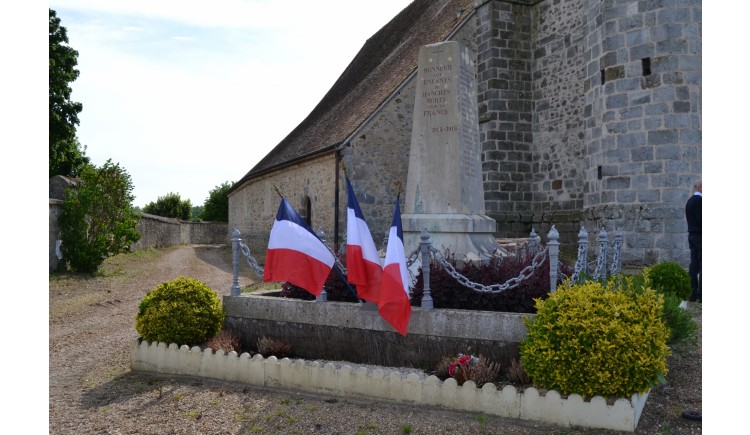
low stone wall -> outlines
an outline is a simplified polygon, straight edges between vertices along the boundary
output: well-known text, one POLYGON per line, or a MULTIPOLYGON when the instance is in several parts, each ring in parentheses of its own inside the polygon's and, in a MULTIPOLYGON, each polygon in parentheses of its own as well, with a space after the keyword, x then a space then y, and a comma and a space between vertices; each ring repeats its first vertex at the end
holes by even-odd
POLYGON ((406 337, 398 334, 377 312, 357 303, 307 301, 252 294, 239 296, 224 296, 225 326, 242 338, 242 349, 257 351, 257 341, 264 336, 291 344, 295 356, 308 359, 342 360, 387 366, 414 367, 432 371, 443 357, 460 353, 474 353, 500 363, 503 370, 509 368, 513 359, 518 359, 518 345, 527 334, 523 319, 534 314, 503 313, 497 312, 443 309, 430 310, 413 306, 406 337))
POLYGON ((57 243, 60 238, 60 230, 59 219, 62 213, 62 205, 63 201, 61 200, 50 198, 49 201, 49 272, 53 272, 57 271, 60 260, 58 257, 57 247, 57 243))
POLYGON ((142 249, 155 248, 184 244, 226 244, 230 243, 227 224, 215 222, 189 222, 143 213, 137 228, 141 236, 140 240, 131 247, 131 251, 142 249))
POLYGON ((417 373, 404 374, 396 370, 373 369, 348 365, 338 368, 331 362, 322 365, 316 361, 278 359, 273 356, 266 359, 257 353, 252 359, 248 353, 225 352, 183 345, 149 342, 136 339, 131 346, 131 370, 142 372, 209 378, 230 382, 238 382, 250 385, 342 397, 356 397, 412 404, 435 406, 458 411, 479 412, 491 415, 557 424, 568 427, 575 426, 634 432, 649 393, 635 394, 629 399, 619 398, 610 406, 601 395, 585 402, 580 395, 572 394, 565 398, 553 390, 543 395, 534 387, 521 392, 511 385, 499 390, 494 384, 489 383, 478 389, 472 380, 459 387, 453 377, 443 381, 434 376, 422 377, 417 373))
MULTIPOLYGON (((131 251, 143 249, 164 247, 183 244, 231 244, 227 223, 215 222, 189 222, 142 213, 137 229, 141 236, 138 242, 131 246, 131 251)), ((60 230, 59 219, 62 212, 62 200, 49 198, 49 272, 56 272, 60 261, 56 251, 57 242, 60 238, 60 230)))

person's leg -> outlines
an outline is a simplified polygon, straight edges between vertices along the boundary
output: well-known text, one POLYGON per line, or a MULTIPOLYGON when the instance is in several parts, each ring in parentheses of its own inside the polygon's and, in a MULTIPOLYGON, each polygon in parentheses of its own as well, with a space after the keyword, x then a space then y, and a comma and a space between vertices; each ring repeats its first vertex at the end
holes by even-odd
POLYGON ((700 236, 694 235, 689 235, 688 238, 690 251, 691 255, 689 269, 689 273, 691 280, 692 293, 690 298, 691 302, 700 299, 700 290, 699 275, 701 268, 701 241, 700 236))

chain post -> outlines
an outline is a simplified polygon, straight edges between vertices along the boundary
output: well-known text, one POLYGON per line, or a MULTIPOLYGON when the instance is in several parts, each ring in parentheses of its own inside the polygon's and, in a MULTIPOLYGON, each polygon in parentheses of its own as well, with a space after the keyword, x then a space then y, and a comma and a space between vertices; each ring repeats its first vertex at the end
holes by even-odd
POLYGON ((583 225, 578 234, 578 257, 576 262, 575 267, 574 273, 579 277, 583 274, 588 274, 588 233, 583 225))
POLYGON ((433 309, 433 301, 430 290, 430 253, 431 249, 430 236, 425 227, 420 234, 421 243, 420 241, 420 248, 422 256, 423 293, 421 304, 421 307, 425 309, 433 309))
POLYGON ((600 257, 599 260, 599 264, 602 275, 598 278, 605 280, 607 279, 608 250, 609 241, 608 238, 608 233, 603 225, 598 237, 600 251, 599 252, 600 257))
POLYGON ((548 234, 548 252, 550 264, 550 293, 554 293, 556 290, 558 276, 559 246, 559 233, 556 229, 553 224, 548 234))
POLYGON ((241 292, 239 286, 239 281, 238 277, 239 273, 239 264, 240 246, 241 240, 240 236, 241 234, 239 230, 235 227, 232 234, 232 252, 233 256, 232 260, 233 272, 233 281, 230 294, 232 296, 240 296, 241 292))

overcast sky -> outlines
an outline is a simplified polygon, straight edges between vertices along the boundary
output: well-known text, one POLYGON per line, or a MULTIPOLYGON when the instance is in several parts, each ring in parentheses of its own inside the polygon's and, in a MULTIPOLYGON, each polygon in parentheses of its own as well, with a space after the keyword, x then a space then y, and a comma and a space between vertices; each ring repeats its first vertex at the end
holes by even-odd
POLYGON ((48 7, 56 11, 68 33, 69 45, 78 51, 79 78, 73 84, 72 100, 83 104, 77 133, 94 164, 101 165, 109 158, 125 167, 134 182, 135 206, 142 206, 172 191, 196 205, 202 205, 210 190, 224 182, 238 181, 311 112, 368 39, 409 4, 411 0, 378 0, 375 7, 357 8, 352 0, 216 0, 212 1, 174 0, 51 0, 48 7))

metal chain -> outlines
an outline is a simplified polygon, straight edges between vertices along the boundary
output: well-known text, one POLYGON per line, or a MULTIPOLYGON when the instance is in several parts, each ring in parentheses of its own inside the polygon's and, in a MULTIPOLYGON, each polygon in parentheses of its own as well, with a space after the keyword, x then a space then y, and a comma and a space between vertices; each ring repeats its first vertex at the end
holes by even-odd
POLYGON ((486 293, 499 293, 512 288, 516 287, 531 276, 537 268, 543 264, 546 259, 547 251, 546 247, 538 252, 532 260, 532 264, 524 268, 520 273, 518 277, 511 278, 502 284, 494 284, 487 286, 472 281, 460 274, 451 263, 446 260, 440 251, 434 248, 430 247, 431 254, 434 254, 438 261, 448 273, 462 285, 475 291, 486 293))
POLYGON ((240 249, 243 255, 250 266, 255 272, 255 273, 261 277, 265 276, 264 275, 264 269, 258 265, 257 260, 250 254, 250 249, 244 242, 240 241, 239 243, 240 249))

